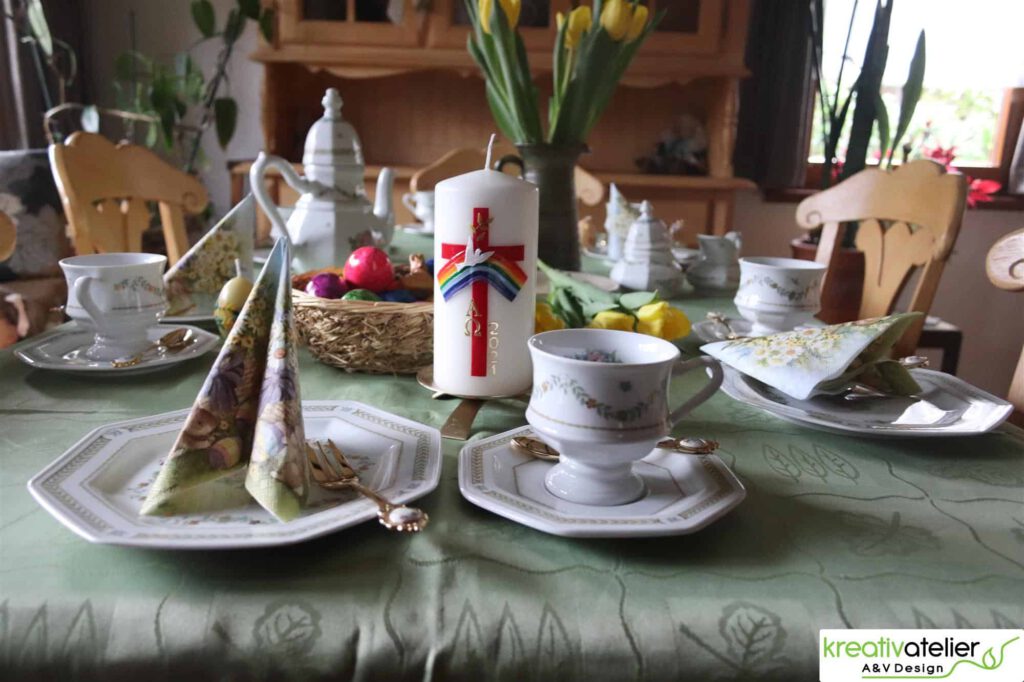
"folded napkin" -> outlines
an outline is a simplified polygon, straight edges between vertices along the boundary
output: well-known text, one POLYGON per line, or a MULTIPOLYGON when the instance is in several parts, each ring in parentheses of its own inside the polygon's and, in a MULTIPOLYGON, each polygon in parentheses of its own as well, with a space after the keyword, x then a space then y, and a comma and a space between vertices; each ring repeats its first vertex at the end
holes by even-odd
POLYGON ((236 275, 235 260, 240 262, 243 276, 252 281, 255 217, 254 201, 252 195, 248 195, 202 237, 164 276, 165 291, 168 301, 167 316, 195 314, 212 314, 219 294, 224 284, 236 275))
POLYGON ((283 522, 297 517, 310 487, 295 350, 296 342, 292 315, 289 248, 281 239, 273 249, 198 396, 178 438, 150 490, 140 513, 158 515, 192 512, 209 503, 210 495, 229 494, 216 486, 205 486, 245 468, 245 489, 261 505, 283 522))
POLYGON ((855 381, 895 395, 913 395, 921 390, 906 368, 888 357, 892 348, 906 330, 922 313, 913 312, 801 330, 706 344, 701 350, 722 362, 800 401, 819 394, 839 393, 855 381))

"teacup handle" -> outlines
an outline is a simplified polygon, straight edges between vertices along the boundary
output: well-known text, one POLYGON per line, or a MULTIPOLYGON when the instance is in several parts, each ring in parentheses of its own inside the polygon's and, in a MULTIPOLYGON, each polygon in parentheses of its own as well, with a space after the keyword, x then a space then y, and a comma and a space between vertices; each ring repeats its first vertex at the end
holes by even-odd
POLYGON ((708 356, 703 356, 677 363, 672 372, 673 376, 699 368, 704 368, 709 371, 709 382, 691 398, 682 405, 671 412, 669 418, 673 427, 691 411, 714 395, 723 382, 723 371, 718 361, 708 356))
POLYGON ((90 276, 81 276, 75 280, 73 287, 75 298, 92 320, 95 325, 99 326, 101 321, 105 314, 103 310, 97 305, 91 295, 91 287, 97 278, 90 276))
POLYGON ((411 211, 414 215, 416 211, 416 203, 414 194, 410 193, 404 193, 401 198, 403 205, 411 211))

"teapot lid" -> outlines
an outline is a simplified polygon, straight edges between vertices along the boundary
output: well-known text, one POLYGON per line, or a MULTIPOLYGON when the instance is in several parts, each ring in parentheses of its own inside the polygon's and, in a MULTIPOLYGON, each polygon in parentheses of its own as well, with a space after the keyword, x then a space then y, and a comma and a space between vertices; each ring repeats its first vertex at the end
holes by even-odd
POLYGON ((341 165, 350 164, 365 166, 360 140, 354 128, 342 118, 341 111, 343 101, 337 89, 329 87, 322 100, 325 114, 310 127, 306 138, 302 160, 306 175, 310 177, 316 176, 316 167, 333 168, 341 165))

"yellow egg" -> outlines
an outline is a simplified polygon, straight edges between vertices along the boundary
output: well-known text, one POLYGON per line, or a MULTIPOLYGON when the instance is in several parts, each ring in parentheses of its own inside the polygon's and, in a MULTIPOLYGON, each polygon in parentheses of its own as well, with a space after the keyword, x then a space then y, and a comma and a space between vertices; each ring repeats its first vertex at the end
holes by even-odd
POLYGON ((221 336, 226 338, 234 324, 238 314, 244 305, 253 287, 253 283, 245 277, 239 275, 226 282, 218 297, 217 304, 214 314, 215 321, 221 336))

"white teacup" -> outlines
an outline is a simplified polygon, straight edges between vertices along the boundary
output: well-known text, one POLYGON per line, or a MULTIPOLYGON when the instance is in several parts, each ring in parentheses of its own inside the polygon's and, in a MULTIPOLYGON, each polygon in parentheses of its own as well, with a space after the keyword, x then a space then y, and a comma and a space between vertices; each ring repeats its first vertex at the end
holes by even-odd
POLYGON ((163 316, 166 306, 162 276, 167 258, 162 255, 139 253, 111 253, 70 257, 59 261, 68 285, 67 314, 80 325, 95 332, 94 344, 84 352, 92 360, 108 361, 138 353, 148 345, 146 330, 163 316))
POLYGON ((792 330, 811 321, 820 308, 820 292, 826 266, 812 261, 786 258, 754 257, 740 259, 740 284, 734 302, 742 317, 753 323, 751 334, 760 335, 792 330))
POLYGON ((712 357, 702 357, 681 362, 679 350, 672 343, 650 336, 629 332, 594 329, 568 329, 535 334, 528 343, 533 363, 533 389, 526 416, 538 436, 561 453, 560 462, 547 473, 544 483, 550 493, 574 503, 603 506, 630 503, 644 494, 644 482, 632 472, 632 465, 649 454, 658 442, 690 411, 713 395, 722 383, 722 368, 712 357), (670 411, 666 398, 672 374, 705 368, 711 380, 682 405, 670 411))
POLYGON ((405 193, 402 197, 402 202, 424 226, 425 231, 432 232, 434 228, 434 213, 435 195, 433 191, 418 191, 414 193, 405 193))

